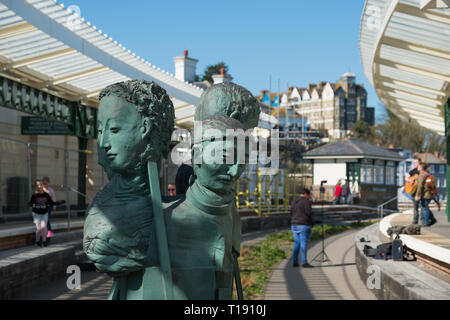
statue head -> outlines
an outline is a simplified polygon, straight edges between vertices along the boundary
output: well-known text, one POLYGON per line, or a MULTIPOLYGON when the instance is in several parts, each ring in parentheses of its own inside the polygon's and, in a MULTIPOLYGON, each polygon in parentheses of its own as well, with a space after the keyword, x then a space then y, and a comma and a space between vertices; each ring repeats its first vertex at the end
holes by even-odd
POLYGON ((246 89, 236 84, 230 82, 226 82, 211 86, 202 94, 195 112, 195 121, 202 121, 213 116, 222 115, 230 117, 241 122, 246 130, 257 126, 258 124, 260 111, 260 105, 256 98, 246 89))
POLYGON ((258 124, 260 111, 259 102, 253 97, 249 91, 242 87, 232 83, 222 83, 208 88, 202 95, 195 113, 196 126, 201 124, 201 129, 195 128, 194 137, 194 143, 192 148, 194 172, 200 185, 219 194, 234 196, 236 181, 244 170, 248 159, 250 132, 258 124))
POLYGON ((100 102, 98 116, 98 140, 99 164, 103 166, 108 174, 117 173, 124 175, 135 174, 138 169, 144 167, 148 159, 155 161, 167 156, 171 135, 174 128, 174 110, 173 105, 165 90, 155 83, 143 80, 131 80, 111 85, 102 90, 99 96, 100 102))

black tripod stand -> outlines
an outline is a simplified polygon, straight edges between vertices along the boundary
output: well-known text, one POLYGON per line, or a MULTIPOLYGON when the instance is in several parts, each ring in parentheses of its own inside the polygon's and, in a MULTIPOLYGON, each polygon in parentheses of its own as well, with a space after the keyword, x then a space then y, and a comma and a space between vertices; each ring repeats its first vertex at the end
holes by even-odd
POLYGON ((320 192, 321 212, 321 229, 322 237, 321 241, 322 243, 322 247, 321 252, 320 252, 311 260, 313 261, 317 261, 322 263, 330 260, 328 256, 325 251, 324 246, 325 235, 324 232, 324 222, 323 224, 324 218, 324 212, 323 208, 324 202, 323 198, 324 198, 325 189, 322 185, 327 182, 325 181, 321 181, 320 192))

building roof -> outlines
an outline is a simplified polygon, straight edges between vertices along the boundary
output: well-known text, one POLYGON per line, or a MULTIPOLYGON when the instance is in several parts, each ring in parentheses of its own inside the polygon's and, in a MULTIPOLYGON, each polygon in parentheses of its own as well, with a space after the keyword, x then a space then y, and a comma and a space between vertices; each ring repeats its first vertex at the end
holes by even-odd
POLYGON ((0 73, 5 77, 48 92, 71 101, 81 101, 86 105, 97 107, 99 93, 104 87, 117 82, 133 79, 142 79, 156 82, 167 91, 175 107, 175 123, 180 126, 190 127, 193 123, 195 107, 203 89, 177 79, 171 74, 151 64, 132 52, 71 10, 53 0, 0 0, 0 73))
POLYGON ((414 155, 416 155, 424 162, 428 164, 446 164, 446 161, 442 159, 437 157, 434 155, 430 153, 418 153, 414 155))
POLYGON ((450 9, 432 8, 433 1, 428 0, 366 0, 361 20, 359 45, 363 69, 366 76, 375 89, 378 96, 384 105, 402 119, 415 119, 420 125, 441 135, 445 135, 444 114, 444 106, 450 95, 449 85, 450 77, 450 9), (427 1, 429 5, 423 6, 427 1))
POLYGON ((365 141, 353 138, 348 138, 350 139, 339 140, 314 149, 305 153, 303 158, 308 159, 333 158, 337 159, 353 157, 358 158, 367 158, 400 161, 404 158, 394 152, 388 150, 371 144, 365 141))

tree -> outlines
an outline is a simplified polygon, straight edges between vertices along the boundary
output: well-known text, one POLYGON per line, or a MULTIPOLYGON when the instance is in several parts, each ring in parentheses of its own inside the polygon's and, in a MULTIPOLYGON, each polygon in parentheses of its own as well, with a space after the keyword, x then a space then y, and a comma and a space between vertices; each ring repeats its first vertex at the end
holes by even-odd
POLYGON ((444 153, 446 146, 446 139, 443 137, 419 125, 415 120, 409 119, 405 121, 402 120, 393 113, 387 110, 388 116, 388 120, 385 122, 372 127, 369 127, 370 131, 361 123, 356 122, 352 129, 354 136, 374 144, 379 144, 384 147, 387 147, 392 144, 397 148, 408 149, 414 152, 427 153, 432 153, 437 152, 441 154, 444 153))
POLYGON ((205 80, 213 84, 213 80, 212 75, 219 74, 220 74, 221 67, 222 68, 223 68, 225 72, 225 77, 229 79, 230 81, 234 78, 229 74, 229 68, 224 62, 220 62, 214 65, 208 65, 205 69, 204 73, 201 78, 201 81, 205 81, 205 80))
POLYGON ((373 136, 372 131, 372 127, 366 122, 361 120, 357 120, 352 127, 351 130, 353 132, 353 136, 356 138, 369 141, 370 140, 371 140, 373 136))

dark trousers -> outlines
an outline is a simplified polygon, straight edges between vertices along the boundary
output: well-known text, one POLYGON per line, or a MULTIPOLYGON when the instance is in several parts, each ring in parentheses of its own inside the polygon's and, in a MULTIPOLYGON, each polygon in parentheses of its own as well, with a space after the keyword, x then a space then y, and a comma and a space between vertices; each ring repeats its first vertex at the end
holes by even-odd
POLYGON ((48 206, 48 214, 47 229, 48 231, 52 231, 50 221, 50 216, 53 209, 53 206, 48 206))
POLYGON ((413 224, 418 224, 419 222, 419 211, 420 201, 421 200, 417 201, 413 198, 414 215, 413 216, 413 224))

